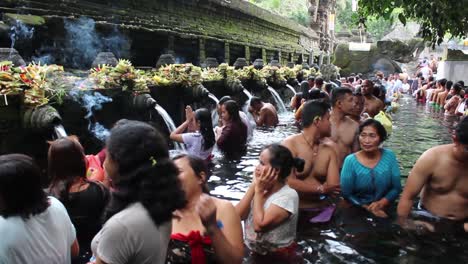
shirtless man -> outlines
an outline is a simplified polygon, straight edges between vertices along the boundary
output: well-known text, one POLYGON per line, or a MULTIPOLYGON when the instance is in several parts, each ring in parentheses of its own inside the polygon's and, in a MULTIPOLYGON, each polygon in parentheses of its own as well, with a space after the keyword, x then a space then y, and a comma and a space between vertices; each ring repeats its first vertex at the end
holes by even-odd
POLYGON ((410 213, 415 197, 420 193, 420 210, 414 212, 417 214, 424 210, 425 217, 436 221, 435 225, 427 223, 424 224, 428 229, 433 231, 442 222, 450 222, 449 226, 461 229, 463 227, 466 233, 468 230, 468 122, 468 118, 465 117, 458 125, 452 137, 454 143, 434 147, 423 153, 414 166, 408 178, 399 202, 397 210, 400 222, 404 226, 408 224, 407 218, 410 213))
POLYGON ((373 82, 369 80, 364 80, 362 84, 361 89, 363 95, 365 99, 364 108, 363 112, 368 114, 372 118, 376 115, 382 110, 383 110, 385 106, 383 102, 379 99, 373 95, 373 91, 374 87, 373 82))
POLYGON ((439 93, 438 94, 436 100, 436 104, 442 107, 445 105, 445 102, 448 95, 452 87, 453 82, 451 81, 447 81, 445 85, 445 90, 439 93))
POLYGON ((445 89, 445 85, 447 82, 447 80, 445 79, 441 79, 436 82, 436 89, 432 92, 430 100, 430 102, 436 102, 437 97, 438 93, 443 92, 445 89))
POLYGON ((276 109, 271 103, 266 103, 262 102, 260 98, 256 97, 252 97, 250 101, 250 104, 249 111, 253 116, 257 126, 266 126, 268 127, 277 125, 279 121, 278 122, 278 117, 276 109))
POLYGON ((443 113, 447 116, 455 116, 457 108, 462 100, 460 93, 462 89, 462 87, 460 83, 455 83, 457 84, 454 84, 450 91, 450 95, 452 96, 449 100, 448 99, 444 105, 445 113, 443 113))
POLYGON ((335 149, 337 156, 338 166, 340 169, 346 156, 353 152, 356 152, 359 148, 356 135, 360 124, 348 116, 354 110, 355 102, 352 91, 348 88, 337 88, 333 90, 331 99, 332 103, 332 110, 330 119, 331 125, 331 140, 335 143, 335 149))
POLYGON ((320 208, 328 205, 328 201, 320 199, 320 196, 327 194, 330 195, 338 195, 340 191, 339 184, 339 173, 336 158, 336 154, 333 148, 326 144, 322 144, 321 140, 326 137, 330 136, 330 121, 329 104, 318 101, 309 101, 305 103, 302 114, 303 132, 288 137, 281 143, 290 149, 294 157, 299 157, 305 160, 305 165, 302 173, 292 173, 288 178, 288 185, 296 190, 300 197, 300 208, 320 208))

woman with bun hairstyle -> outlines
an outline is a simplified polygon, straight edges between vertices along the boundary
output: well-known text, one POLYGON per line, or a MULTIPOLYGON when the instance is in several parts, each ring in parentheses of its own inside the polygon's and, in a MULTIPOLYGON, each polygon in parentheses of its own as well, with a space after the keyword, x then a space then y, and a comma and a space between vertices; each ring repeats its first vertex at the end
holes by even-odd
POLYGON ((111 200, 104 213, 105 224, 98 234, 93 239, 91 247, 98 264, 104 263, 115 264, 134 263, 145 264, 164 263, 171 232, 171 223, 173 211, 184 207, 186 203, 185 196, 178 178, 178 169, 169 157, 167 143, 161 134, 153 127, 143 122, 126 120, 119 120, 114 127, 106 143, 107 154, 104 164, 104 168, 112 184, 111 200))
POLYGON ((295 168, 299 171, 303 171, 304 161, 301 159, 293 157, 289 149, 279 144, 273 144, 264 148, 259 157, 259 163, 256 168, 254 174, 254 179, 247 192, 240 202, 236 205, 236 209, 242 220, 245 220, 245 227, 244 234, 247 247, 251 250, 254 257, 260 257, 263 255, 275 256, 275 258, 288 259, 295 254, 295 240, 298 217, 299 196, 296 191, 288 186, 285 182, 292 169, 295 168))

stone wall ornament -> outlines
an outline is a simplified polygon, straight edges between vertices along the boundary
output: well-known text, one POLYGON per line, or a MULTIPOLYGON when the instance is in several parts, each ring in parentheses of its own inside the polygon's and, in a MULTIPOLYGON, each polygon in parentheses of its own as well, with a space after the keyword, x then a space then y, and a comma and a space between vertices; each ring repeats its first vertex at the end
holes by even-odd
POLYGON ((26 64, 22 57, 21 57, 16 49, 12 48, 0 48, 0 61, 12 61, 12 63, 16 66, 25 66, 26 64))
POLYGON ((96 68, 100 65, 106 64, 114 67, 118 64, 118 61, 114 54, 111 52, 99 52, 92 64, 92 68, 96 68))

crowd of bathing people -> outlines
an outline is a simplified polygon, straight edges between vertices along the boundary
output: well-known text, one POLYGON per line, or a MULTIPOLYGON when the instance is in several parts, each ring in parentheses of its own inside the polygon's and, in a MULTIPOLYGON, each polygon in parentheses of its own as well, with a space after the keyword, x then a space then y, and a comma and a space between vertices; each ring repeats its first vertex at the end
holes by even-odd
POLYGON ((187 153, 170 158, 165 138, 153 127, 140 121, 120 120, 113 127, 104 149, 96 155, 86 155, 78 139, 72 136, 50 142, 48 161, 49 186, 44 190, 39 169, 33 159, 21 154, 0 155, 0 263, 241 263, 247 254, 256 261, 268 260, 272 263, 296 263, 296 229, 330 221, 336 209, 354 208, 374 217, 388 218, 395 217, 403 228, 423 228, 429 232, 468 232, 468 118, 461 118, 452 136, 453 143, 427 149, 415 163, 402 189, 398 157, 382 144, 388 137, 387 129, 376 117, 399 99, 401 93, 414 94, 417 100, 433 101, 451 115, 466 114, 460 108, 466 100, 462 84, 421 75, 410 80, 403 74, 386 76, 378 72, 374 80, 362 79, 358 74, 342 80, 339 87, 324 83, 323 79, 310 77, 301 84, 301 92, 294 97, 291 104, 301 131, 263 149, 252 177, 252 183, 241 200, 236 204, 210 196, 206 183, 210 173, 208 166, 211 162, 213 149, 217 147, 229 159, 242 156, 256 126, 274 126, 278 124, 278 116, 274 106, 254 97, 250 102, 249 117, 241 111, 237 102, 228 97, 222 97, 218 105, 219 123, 214 130, 210 112, 203 108, 195 111, 186 107, 186 119, 170 136, 170 140, 185 143, 187 153))

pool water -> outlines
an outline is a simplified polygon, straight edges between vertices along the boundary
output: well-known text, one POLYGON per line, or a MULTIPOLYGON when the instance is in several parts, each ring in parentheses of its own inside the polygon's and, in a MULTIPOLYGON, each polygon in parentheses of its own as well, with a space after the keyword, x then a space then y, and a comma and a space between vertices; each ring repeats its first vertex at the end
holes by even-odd
MULTIPOLYGON (((468 240, 466 234, 430 234, 423 232, 402 230, 394 221, 394 217, 389 219, 377 219, 360 210, 341 210, 336 212, 332 221, 327 224, 311 224, 301 225, 298 232, 299 254, 303 257, 302 263, 409 263, 413 264, 422 263, 468 263, 468 240)), ((451 134, 457 121, 445 119, 443 114, 426 105, 419 105, 410 97, 403 97, 400 101, 401 106, 398 112, 393 115, 393 132, 384 146, 394 151, 400 163, 403 184, 414 163, 421 154, 430 147, 451 142, 451 134)), ((280 114, 280 124, 277 128, 255 130, 253 139, 249 142, 247 153, 239 160, 232 161, 226 160, 219 154, 215 158, 211 176, 208 183, 212 195, 236 202, 241 199, 251 183, 253 171, 258 161, 258 157, 263 147, 272 143, 278 143, 288 136, 300 131, 294 123, 293 112, 280 114)))

